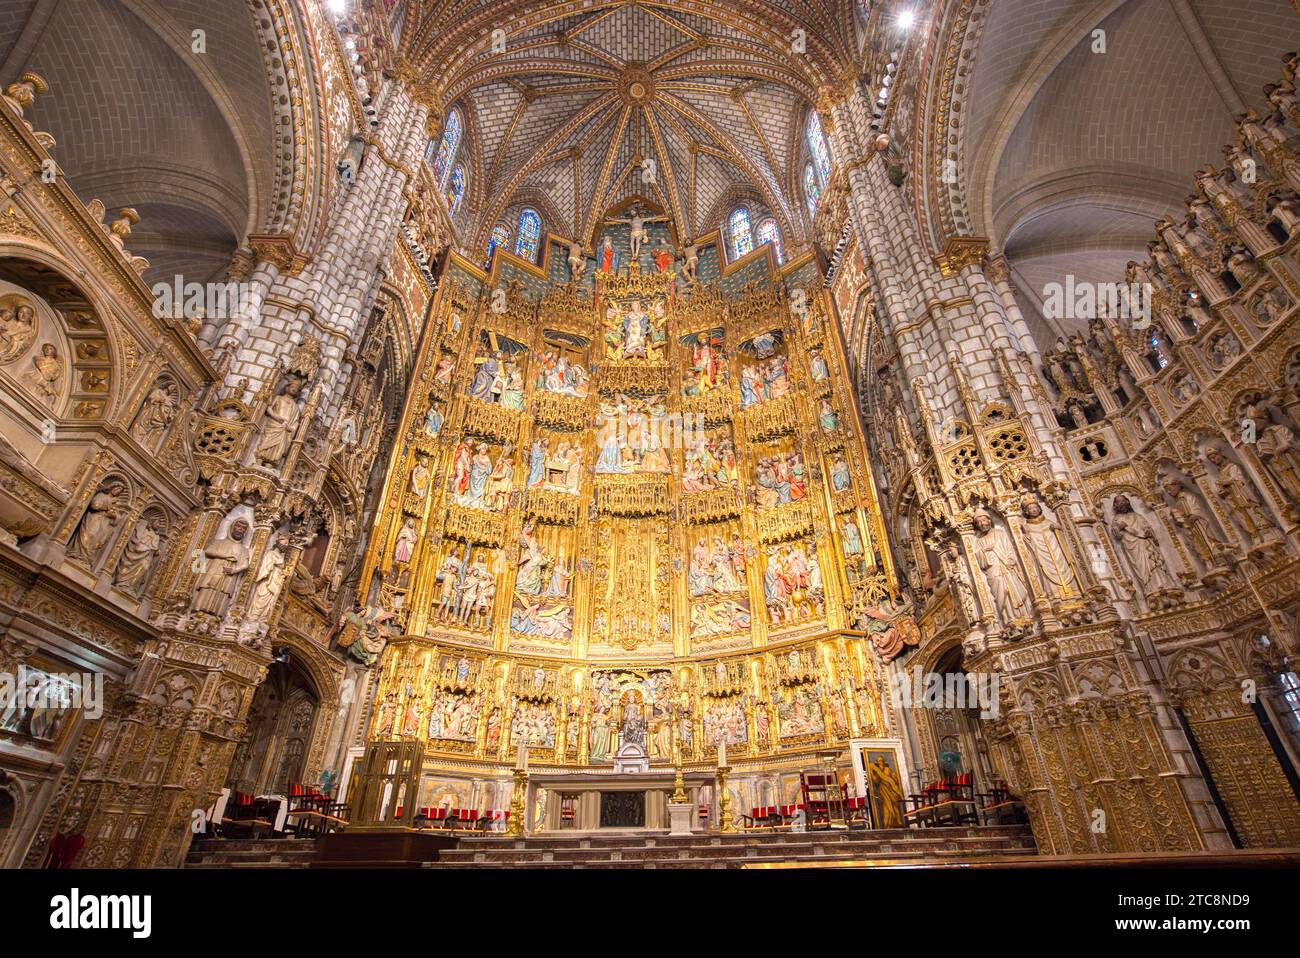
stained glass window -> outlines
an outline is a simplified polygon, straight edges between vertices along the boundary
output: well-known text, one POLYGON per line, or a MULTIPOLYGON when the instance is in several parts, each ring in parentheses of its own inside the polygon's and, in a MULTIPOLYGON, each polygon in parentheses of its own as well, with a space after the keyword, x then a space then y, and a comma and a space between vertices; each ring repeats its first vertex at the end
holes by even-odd
POLYGON ((812 164, 808 164, 805 169, 804 176, 804 187, 810 215, 815 216, 820 200, 820 186, 817 180, 812 164))
POLYGON ((508 243, 511 235, 508 227, 498 224, 491 231, 487 247, 487 258, 486 262, 490 264, 493 252, 497 247, 502 246, 508 243))
POLYGON ((440 186, 444 186, 447 174, 460 142, 462 131, 462 121, 458 110, 453 110, 448 117, 438 152, 434 161, 432 171, 435 179, 440 186))
POLYGON ((779 229, 776 222, 773 218, 769 217, 760 222, 756 231, 756 239, 759 246, 769 243, 773 245, 776 259, 778 263, 783 263, 784 258, 779 229))
POLYGON ((823 133, 819 115, 815 110, 809 113, 807 135, 809 146, 818 175, 819 185, 824 185, 829 177, 831 170, 831 159, 828 147, 823 133))
POLYGON ((463 198, 465 187, 465 175, 463 166, 458 165, 451 174, 450 185, 447 195, 447 200, 449 213, 453 215, 457 212, 463 198))
POLYGON ((1294 671, 1280 673, 1280 684, 1283 690, 1283 696, 1285 703, 1291 714, 1292 720, 1296 727, 1300 729, 1300 679, 1294 671))
POLYGON ((515 254, 531 262, 535 261, 539 245, 541 226, 541 222, 539 214, 531 208, 525 208, 520 215, 518 225, 518 233, 515 248, 515 254))
POLYGON ((742 206, 735 209, 729 217, 729 228, 731 243, 732 258, 736 259, 754 250, 754 244, 748 209, 742 206))

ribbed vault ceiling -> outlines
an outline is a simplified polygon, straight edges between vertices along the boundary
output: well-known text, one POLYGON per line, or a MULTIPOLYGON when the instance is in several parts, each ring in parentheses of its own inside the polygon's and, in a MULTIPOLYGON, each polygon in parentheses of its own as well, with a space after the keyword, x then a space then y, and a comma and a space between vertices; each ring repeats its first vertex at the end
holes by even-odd
POLYGON ((552 228, 589 242, 601 213, 633 196, 647 196, 671 213, 682 236, 694 236, 718 225, 704 220, 728 192, 750 189, 775 213, 787 237, 801 237, 806 229, 797 172, 802 118, 821 85, 851 64, 851 5, 824 0, 792 2, 675 2, 503 3, 463 1, 422 4, 419 17, 404 28, 403 49, 441 105, 466 105, 477 180, 470 187, 470 239, 480 241, 499 216, 520 196, 543 194, 562 221, 552 228), (792 50, 802 35, 804 54, 792 50))

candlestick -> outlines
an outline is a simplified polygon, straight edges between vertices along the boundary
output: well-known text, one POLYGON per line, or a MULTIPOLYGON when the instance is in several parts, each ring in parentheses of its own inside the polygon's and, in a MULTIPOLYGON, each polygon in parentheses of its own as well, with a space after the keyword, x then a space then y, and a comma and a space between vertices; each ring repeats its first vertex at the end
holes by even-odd
POLYGON ((528 744, 524 743, 519 746, 515 768, 520 771, 526 771, 528 768, 528 744))
POLYGON ((724 769, 727 765, 726 740, 724 739, 720 741, 718 752, 718 766, 724 769))

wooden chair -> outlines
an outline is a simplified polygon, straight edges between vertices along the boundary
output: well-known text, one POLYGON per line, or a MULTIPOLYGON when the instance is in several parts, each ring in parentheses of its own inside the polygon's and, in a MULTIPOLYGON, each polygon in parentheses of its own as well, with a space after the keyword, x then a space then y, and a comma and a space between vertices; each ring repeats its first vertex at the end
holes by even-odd
POLYGON ((921 793, 909 796, 904 816, 905 822, 922 827, 948 827, 979 824, 978 807, 974 790, 972 773, 965 772, 955 778, 930 783, 923 787, 921 793))
POLYGON ((265 800, 259 800, 254 795, 235 791, 227 807, 227 811, 221 827, 221 837, 233 837, 241 832, 244 837, 257 838, 270 832, 273 828, 275 809, 265 800))
POLYGON ((979 814, 983 824, 992 825, 1028 824, 1027 812, 1022 802, 1010 793, 1009 788, 1004 780, 998 779, 993 782, 988 792, 978 793, 976 797, 980 800, 979 814))
POLYGON ((938 783, 926 783, 919 793, 911 793, 905 801, 904 820, 906 824, 921 827, 929 827, 934 815, 935 808, 938 803, 938 783))
MULTIPOLYGON (((296 837, 316 837, 346 826, 349 806, 335 802, 316 788, 294 783, 289 786, 288 805, 286 813, 286 829, 296 837)), ((400 819, 401 811, 400 806, 396 813, 400 819)))

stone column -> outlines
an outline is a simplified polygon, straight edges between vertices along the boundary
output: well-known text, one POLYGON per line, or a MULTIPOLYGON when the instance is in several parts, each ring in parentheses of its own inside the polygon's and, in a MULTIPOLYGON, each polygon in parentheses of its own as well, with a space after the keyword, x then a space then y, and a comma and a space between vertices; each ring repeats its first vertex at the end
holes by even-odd
POLYGON ((312 328, 322 343, 320 371, 317 380, 324 398, 320 412, 327 422, 335 414, 343 394, 341 376, 363 330, 369 306, 382 277, 381 264, 396 239, 407 204, 403 191, 422 155, 428 109, 396 84, 386 95, 377 131, 369 138, 360 170, 352 184, 337 184, 342 193, 319 247, 300 257, 310 260, 304 265, 282 255, 274 265, 259 264, 251 274, 255 284, 267 283, 265 301, 247 329, 232 331, 240 346, 226 382, 232 385, 246 378, 250 390, 256 392, 272 375, 278 361, 312 328))

